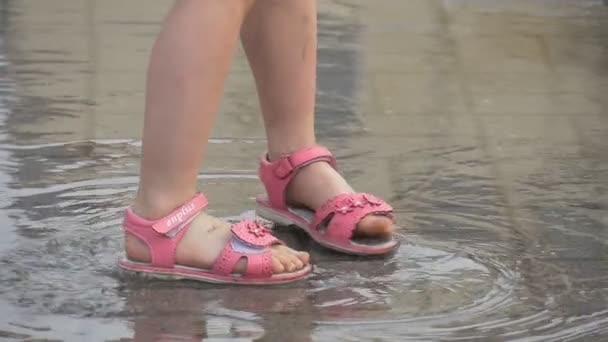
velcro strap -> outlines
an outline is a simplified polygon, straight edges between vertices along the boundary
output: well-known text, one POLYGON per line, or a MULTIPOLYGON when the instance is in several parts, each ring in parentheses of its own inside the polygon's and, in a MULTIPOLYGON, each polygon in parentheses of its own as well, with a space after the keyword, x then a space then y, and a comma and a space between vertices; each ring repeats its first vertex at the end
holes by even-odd
POLYGON ((175 230, 180 230, 177 228, 183 227, 185 223, 189 222, 208 205, 207 199, 202 192, 192 199, 175 210, 164 218, 160 220, 151 227, 159 234, 172 235, 176 234, 175 230))
POLYGON ((297 151, 288 155, 283 156, 279 159, 274 171, 276 176, 281 179, 284 179, 288 177, 296 170, 304 166, 320 161, 327 161, 332 167, 336 168, 336 160, 332 153, 327 148, 316 145, 311 147, 297 151))

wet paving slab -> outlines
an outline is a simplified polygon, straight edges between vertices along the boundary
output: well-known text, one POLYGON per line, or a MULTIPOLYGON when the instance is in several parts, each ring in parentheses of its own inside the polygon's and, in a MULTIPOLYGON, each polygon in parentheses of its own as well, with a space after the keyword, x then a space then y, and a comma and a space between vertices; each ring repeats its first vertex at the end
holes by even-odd
MULTIPOLYGON (((383 0, 378 2, 325 0, 319 2, 319 67, 316 126, 320 141, 337 153, 342 171, 356 188, 386 197, 396 208, 402 247, 386 258, 354 258, 328 252, 288 227, 277 227, 277 234, 296 247, 311 251, 317 268, 308 281, 272 288, 221 287, 187 282, 150 281, 122 274, 114 264, 122 255, 121 215, 136 191, 143 109, 145 72, 150 47, 170 1, 64 0, 0 0, 0 265, 0 340, 135 341, 173 340, 302 341, 604 341, 608 335, 608 99, 608 7, 600 0, 493 0, 383 0)), ((239 50, 228 80, 222 106, 199 180, 212 202, 210 213, 232 219, 252 215, 253 198, 263 190, 256 176, 256 160, 266 145, 253 82, 243 55, 239 50)))

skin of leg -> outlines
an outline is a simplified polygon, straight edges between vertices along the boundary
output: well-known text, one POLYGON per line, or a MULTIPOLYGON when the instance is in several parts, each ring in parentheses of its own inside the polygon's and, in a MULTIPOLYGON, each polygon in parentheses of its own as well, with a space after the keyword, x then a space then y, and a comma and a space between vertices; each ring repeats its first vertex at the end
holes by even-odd
MULTIPOLYGON (((177 0, 169 13, 153 48, 148 73, 139 191, 132 209, 139 215, 150 220, 160 219, 191 198, 196 192, 198 171, 204 157, 204 152, 221 98, 222 90, 236 46, 242 21, 255 0, 177 0)), ((197 217, 177 248, 176 263, 196 267, 210 267, 230 237, 230 225, 221 220, 202 214, 197 217)), ((308 256, 281 246, 273 248, 274 271, 293 270, 303 266, 308 256)), ((126 235, 126 253, 132 260, 149 261, 149 256, 146 246, 134 237, 126 235)), ((234 271, 241 271, 245 264, 241 263, 234 271)))
POLYGON ((203 160, 206 146, 220 102, 223 84, 226 77, 236 44, 240 23, 246 10, 244 1, 198 0, 178 0, 168 16, 153 48, 148 73, 142 152, 140 183, 135 207, 141 215, 155 219, 165 215, 178 204, 183 203, 195 194, 198 170, 203 160))
MULTIPOLYGON (((262 0, 255 4, 246 18, 241 31, 242 42, 254 74, 268 139, 268 151, 271 159, 315 143, 314 118, 316 89, 317 33, 316 0, 262 0)), ((287 197, 291 204, 316 209, 323 205, 327 200, 339 194, 354 191, 340 175, 326 163, 316 163, 302 169, 287 188, 287 197)), ((390 235, 393 230, 392 220, 382 216, 368 216, 359 222, 356 233, 368 236, 390 235)))

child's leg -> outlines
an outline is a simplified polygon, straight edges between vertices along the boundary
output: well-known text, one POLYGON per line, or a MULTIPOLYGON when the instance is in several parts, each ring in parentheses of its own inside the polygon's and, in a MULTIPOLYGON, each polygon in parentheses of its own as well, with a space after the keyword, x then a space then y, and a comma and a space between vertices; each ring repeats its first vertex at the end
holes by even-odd
MULTIPOLYGON (((258 1, 248 15, 241 31, 244 46, 255 76, 269 142, 270 157, 275 158, 280 155, 315 143, 314 126, 316 57, 317 52, 316 31, 316 6, 314 0, 281 0, 279 1, 258 1)), ((329 199, 339 194, 353 191, 346 181, 327 163, 315 163, 301 170, 288 187, 287 196, 290 202, 307 206, 312 209, 317 209, 329 199)), ((390 234, 393 229, 392 221, 384 216, 368 216, 359 222, 356 232, 371 236, 390 234)))
MULTIPOLYGON (((146 106, 139 191, 133 209, 138 215, 151 220, 163 217, 192 197, 196 191, 198 170, 204 157, 204 152, 219 103, 223 85, 238 37, 242 21, 251 4, 252 0, 178 0, 168 16, 152 52, 146 98, 146 106)), ((200 214, 177 247, 176 264, 197 267, 210 267, 231 235, 228 223, 200 214)), ((296 252, 283 246, 274 246, 273 251, 274 272, 290 271, 302 268, 308 261, 308 254, 296 252)), ((147 247, 133 236, 127 236, 126 249, 128 257, 133 260, 148 261, 149 257, 147 247)))

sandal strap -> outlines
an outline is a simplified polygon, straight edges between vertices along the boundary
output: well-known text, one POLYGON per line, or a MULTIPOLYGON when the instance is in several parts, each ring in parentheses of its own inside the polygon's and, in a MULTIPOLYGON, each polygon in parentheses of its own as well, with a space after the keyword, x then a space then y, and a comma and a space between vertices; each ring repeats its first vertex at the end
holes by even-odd
POLYGON ((208 205, 208 200, 202 193, 192 199, 175 210, 164 218, 158 221, 152 227, 158 234, 175 235, 177 229, 183 229, 184 223, 190 221, 201 211, 208 205))
POLYGON ((332 153, 325 147, 318 145, 314 145, 285 155, 274 161, 269 161, 267 154, 261 159, 259 171, 259 175, 266 189, 271 205, 277 208, 286 209, 285 193, 288 185, 299 169, 316 162, 328 162, 333 168, 337 168, 336 160, 332 153))
POLYGON ((172 268, 175 264, 175 254, 177 245, 184 235, 193 219, 208 206, 207 198, 201 192, 190 200, 182 205, 166 216, 156 221, 145 220, 133 212, 131 208, 127 208, 124 218, 123 225, 123 229, 136 237, 146 244, 148 248, 151 260, 150 266, 172 268))
POLYGON ((328 201, 320 208, 316 212, 312 224, 317 229, 321 229, 324 224, 327 224, 327 229, 323 234, 327 239, 343 243, 348 242, 352 237, 354 231, 359 221, 370 214, 378 214, 385 215, 392 218, 393 208, 383 200, 370 194, 364 193, 349 193, 336 196, 328 201))
POLYGON ((269 247, 276 244, 284 244, 283 242, 272 235, 270 230, 258 222, 250 220, 245 220, 232 225, 233 238, 229 241, 213 264, 213 273, 226 276, 232 274, 235 266, 243 257, 247 260, 247 266, 244 275, 250 277, 255 277, 266 278, 272 276, 272 251, 269 247))

